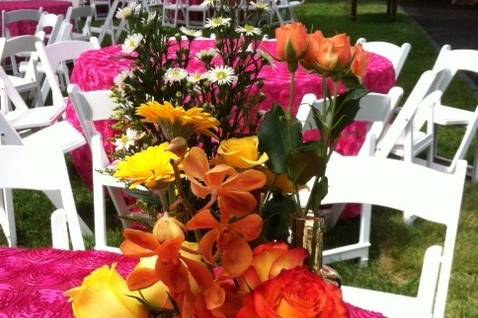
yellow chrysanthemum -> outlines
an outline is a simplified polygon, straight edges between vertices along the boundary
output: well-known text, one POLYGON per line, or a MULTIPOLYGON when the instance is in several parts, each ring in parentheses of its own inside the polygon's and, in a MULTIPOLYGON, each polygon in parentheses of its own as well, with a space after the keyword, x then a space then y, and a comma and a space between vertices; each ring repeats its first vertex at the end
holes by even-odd
POLYGON ((165 142, 158 146, 152 146, 143 151, 127 157, 116 166, 116 170, 113 176, 120 180, 130 183, 130 188, 136 188, 141 185, 142 185, 150 189, 159 187, 174 180, 174 170, 170 163, 171 159, 176 160, 179 158, 171 152, 166 150, 170 143, 165 142))
POLYGON ((176 137, 182 137, 189 140, 193 133, 202 134, 209 136, 215 136, 213 131, 216 131, 219 125, 219 121, 201 108, 199 107, 194 107, 187 110, 180 106, 174 106, 168 102, 164 102, 164 104, 153 101, 141 105, 137 108, 136 113, 139 116, 144 117, 143 122, 158 124, 166 138, 170 140, 176 137))

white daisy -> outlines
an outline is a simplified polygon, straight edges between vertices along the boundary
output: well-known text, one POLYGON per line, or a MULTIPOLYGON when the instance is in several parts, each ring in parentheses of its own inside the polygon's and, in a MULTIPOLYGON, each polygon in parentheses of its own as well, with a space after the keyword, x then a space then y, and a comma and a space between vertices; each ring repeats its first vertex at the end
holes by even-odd
POLYGON ((183 26, 180 29, 181 32, 187 36, 194 37, 194 38, 201 37, 203 35, 201 30, 197 30, 189 29, 183 26))
POLYGON ((186 78, 188 75, 187 71, 185 69, 176 67, 177 68, 171 68, 167 70, 164 77, 165 77, 165 81, 169 83, 178 82, 186 78))
POLYGON ((199 82, 204 78, 202 74, 195 72, 197 73, 190 74, 188 75, 187 80, 189 83, 194 84, 198 83, 199 82))
POLYGON ((214 7, 215 5, 215 0, 204 0, 201 4, 201 6, 206 7, 214 7))
POLYGON ((138 131, 128 128, 125 133, 120 138, 116 138, 114 142, 116 152, 117 151, 126 151, 130 149, 134 145, 137 140, 143 137, 144 133, 138 133, 138 131))
POLYGON ((125 40, 122 46, 122 52, 126 54, 129 54, 135 51, 135 50, 139 45, 143 39, 143 35, 138 33, 130 35, 125 39, 125 40))
POLYGON ((206 76, 209 81, 213 83, 218 83, 219 85, 230 84, 235 80, 238 78, 234 75, 234 71, 231 67, 227 66, 220 66, 213 69, 212 69, 206 73, 206 76))
POLYGON ((128 6, 123 8, 118 9, 118 10, 115 16, 116 16, 117 19, 125 20, 126 19, 130 16, 132 15, 133 9, 128 6))
POLYGON ((270 9, 268 4, 264 2, 256 2, 252 1, 249 3, 252 9, 263 11, 269 11, 270 9))
POLYGON ((124 81, 128 78, 131 77, 132 73, 131 71, 127 70, 124 70, 119 73, 119 75, 118 73, 114 79, 114 84, 119 87, 123 86, 124 81))
POLYGON ((262 33, 262 30, 259 28, 255 27, 252 25, 247 24, 242 27, 238 27, 236 28, 236 32, 241 33, 243 33, 248 36, 259 35, 263 34, 262 33))
POLYGON ((214 48, 210 48, 212 49, 202 50, 196 53, 196 58, 200 60, 209 59, 211 59, 217 56, 217 50, 214 48))
POLYGON ((206 23, 205 26, 207 28, 214 29, 219 28, 223 26, 230 26, 231 20, 231 18, 218 17, 214 17, 211 19, 212 18, 208 18, 206 23))

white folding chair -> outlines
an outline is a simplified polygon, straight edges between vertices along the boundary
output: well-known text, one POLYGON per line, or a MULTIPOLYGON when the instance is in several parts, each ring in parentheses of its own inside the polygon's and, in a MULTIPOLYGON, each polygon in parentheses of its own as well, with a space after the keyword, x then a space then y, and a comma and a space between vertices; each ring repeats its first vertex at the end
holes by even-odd
POLYGON ((94 14, 95 20, 102 20, 107 18, 113 7, 110 0, 90 0, 90 5, 91 5, 95 8, 95 12, 94 14), (107 15, 105 16, 99 16, 97 10, 97 8, 100 6, 106 6, 107 8, 107 15))
POLYGON ((186 6, 186 25, 189 29, 191 27, 200 28, 204 28, 206 23, 206 19, 209 17, 210 13, 210 8, 206 5, 202 4, 191 4, 187 3, 186 6), (191 13, 196 15, 201 14, 202 19, 201 21, 197 20, 195 20, 191 21, 191 16, 190 18, 191 13))
POLYGON ((189 15, 187 7, 188 5, 186 0, 164 0, 162 8, 162 22, 163 26, 177 27, 178 23, 187 24, 189 15), (183 18, 179 20, 179 13, 181 13, 183 18))
MULTIPOLYGON (((439 81, 433 89, 441 90, 444 93, 458 71, 466 71, 478 74, 478 50, 458 49, 452 50, 450 45, 444 45, 441 49, 438 57, 432 69, 437 72, 448 68, 450 71, 441 74, 439 81)), ((434 123, 440 126, 464 126, 468 127, 473 124, 475 117, 475 112, 440 104, 435 107, 434 114, 434 123)), ((473 163, 469 168, 469 173, 474 183, 478 182, 478 144, 476 144, 474 150, 473 163)), ((449 159, 441 157, 435 153, 434 157, 445 161, 449 161, 449 159)), ((469 147, 463 150, 465 154, 469 147)))
POLYGON ((44 33, 39 33, 40 37, 29 35, 20 36, 7 39, 5 38, 0 38, 0 62, 9 59, 12 66, 13 75, 8 75, 9 78, 16 90, 21 93, 30 92, 34 92, 37 98, 40 91, 40 85, 36 68, 36 59, 29 59, 29 56, 36 51, 35 46, 35 42, 43 39, 44 33), (17 68, 16 55, 26 54, 27 61, 23 70, 24 74, 20 73, 17 68))
POLYGON ((414 297, 346 286, 341 287, 343 297, 345 301, 362 308, 379 312, 388 317, 427 317, 440 318, 444 317, 459 217, 467 162, 459 161, 454 173, 445 173, 407 162, 396 160, 374 157, 343 157, 335 153, 332 157, 326 173, 329 181, 329 191, 322 203, 327 204, 332 204, 344 202, 351 202, 377 205, 399 210, 413 210, 422 219, 447 226, 443 247, 435 245, 428 248, 425 253, 417 296, 414 297))
MULTIPOLYGON (((113 103, 109 97, 109 91, 105 90, 99 91, 81 92, 77 85, 70 85, 68 89, 71 100, 75 109, 84 134, 91 150, 92 158, 93 187, 94 201, 95 239, 95 249, 117 251, 117 249, 107 245, 106 238, 105 205, 105 198, 104 187, 107 188, 117 212, 121 216, 128 215, 128 207, 124 199, 121 189, 125 189, 125 185, 109 175, 102 173, 110 164, 110 162, 103 147, 103 140, 101 134, 97 132, 94 123, 96 121, 110 119, 113 109, 118 106, 113 103)), ((125 224, 122 218, 123 226, 125 224)))
POLYGON ((58 33, 63 19, 63 15, 58 15, 44 12, 41 16, 36 29, 35 34, 36 36, 40 32, 44 32, 47 40, 47 45, 55 42, 58 33), (51 32, 47 33, 44 29, 51 28, 51 32))
POLYGON ((1 28, 0 26, 1 33, 1 37, 9 38, 10 34, 8 28, 9 24, 18 22, 22 21, 26 21, 39 22, 42 12, 41 8, 37 10, 29 9, 24 9, 8 11, 2 10, 1 15, 1 28))
MULTIPOLYGON (((360 108, 356 116, 355 120, 368 122, 370 126, 358 156, 366 156, 373 155, 376 139, 380 137, 388 123, 393 112, 403 94, 403 90, 399 87, 395 87, 390 90, 388 94, 369 93, 360 100, 360 108)), ((361 265, 365 265, 368 260, 370 241, 371 205, 362 205, 358 242, 324 251, 324 262, 329 263, 349 259, 360 258, 361 265)), ((321 108, 323 99, 317 100, 314 94, 306 94, 303 99, 296 117, 302 124, 304 130, 315 129, 316 127, 312 112, 310 107, 321 108)), ((345 205, 343 204, 336 204, 327 213, 327 223, 328 227, 333 227, 339 219, 345 205)), ((306 190, 301 190, 299 194, 301 202, 305 204, 309 200, 310 192, 306 190)), ((313 179, 309 185, 310 190, 313 185, 313 179)))
POLYGON ((114 0, 111 5, 111 6, 102 26, 99 27, 91 26, 90 29, 91 34, 97 34, 99 43, 102 44, 105 37, 107 33, 110 36, 112 44, 116 44, 121 34, 125 29, 126 21, 121 21, 117 27, 114 23, 114 19, 115 15, 120 3, 120 0, 114 0))
POLYGON ((274 0, 269 2, 271 7, 272 13, 270 17, 271 21, 270 20, 271 24, 279 24, 281 25, 292 22, 297 21, 297 17, 295 16, 294 9, 301 5, 306 1, 296 1, 280 0, 276 1, 274 0), (274 19, 277 18, 277 20, 274 19))
POLYGON ((401 71, 410 51, 411 47, 410 43, 405 43, 400 46, 398 46, 392 43, 381 41, 375 41, 369 42, 364 38, 360 38, 357 40, 357 44, 361 44, 366 51, 374 53, 382 56, 388 59, 392 64, 394 68, 395 74, 395 79, 397 79, 401 71))
MULTIPOLYGON (((74 40, 54 43, 45 47, 41 41, 37 41, 35 45, 41 62, 43 71, 46 75, 46 80, 42 88, 42 96, 47 96, 49 89, 51 89, 53 101, 55 105, 64 104, 64 98, 60 88, 57 76, 58 70, 67 71, 66 62, 75 61, 83 53, 90 50, 100 49, 98 41, 95 37, 91 37, 89 42, 74 40)), ((69 75, 63 76, 68 83, 69 75)))
MULTIPOLYGON (((0 187, 4 199, 7 198, 6 202, 0 202, 0 223, 7 237, 10 246, 16 246, 16 231, 13 207, 11 194, 11 189, 23 189, 38 190, 52 192, 56 192, 61 200, 61 205, 65 213, 72 246, 74 250, 84 250, 84 244, 81 232, 79 217, 77 213, 64 156, 60 149, 52 147, 42 146, 22 146, 2 145, 0 148, 0 187)), ((69 248, 69 242, 62 242, 61 246, 55 240, 53 247, 58 247, 69 248)), ((52 227, 52 231, 56 230, 52 227)))
POLYGON ((93 17, 95 13, 95 8, 92 6, 83 6, 75 8, 69 7, 64 20, 73 24, 75 28, 75 32, 71 32, 71 40, 89 40, 91 33, 91 24, 93 17), (79 22, 84 18, 84 24, 82 29, 80 31, 80 26, 79 22))

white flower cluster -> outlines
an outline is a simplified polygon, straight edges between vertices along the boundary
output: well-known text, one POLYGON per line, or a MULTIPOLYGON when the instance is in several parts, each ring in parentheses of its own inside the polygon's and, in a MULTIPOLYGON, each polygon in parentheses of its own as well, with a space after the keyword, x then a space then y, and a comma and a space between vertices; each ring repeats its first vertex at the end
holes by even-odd
POLYGON ((199 30, 189 29, 183 26, 180 29, 181 32, 187 36, 189 36, 195 38, 202 37, 203 34, 201 30, 199 30))
POLYGON ((130 2, 126 7, 118 9, 118 10, 115 16, 119 19, 124 20, 131 16, 134 12, 134 14, 138 14, 139 13, 141 9, 141 5, 136 3, 137 2, 130 2))
POLYGON ((122 52, 126 54, 130 54, 135 51, 143 39, 143 35, 138 33, 134 33, 136 34, 128 35, 128 36, 125 40, 122 46, 122 52))
POLYGON ((164 77, 166 82, 169 83, 179 82, 188 77, 188 73, 185 69, 177 67, 173 68, 171 68, 167 70, 164 77))
POLYGON ((270 11, 270 7, 269 7, 268 3, 260 1, 258 2, 251 1, 249 4, 251 8, 251 9, 255 10, 264 11, 270 11))
POLYGON ((200 51, 196 53, 196 58, 200 60, 209 59, 211 59, 217 56, 217 51, 215 48, 211 48, 211 49, 200 50, 200 51))
POLYGON ((144 133, 140 133, 134 129, 128 128, 124 134, 120 137, 115 139, 114 143, 116 152, 117 151, 126 151, 130 149, 130 148, 134 146, 135 142, 144 136, 144 133))
POLYGON ((124 70, 117 74, 113 81, 116 86, 120 88, 124 86, 124 81, 128 78, 132 77, 133 75, 133 73, 129 70, 124 70))
POLYGON ((245 34, 247 36, 260 35, 262 34, 262 30, 261 29, 254 26, 252 25, 246 24, 242 27, 238 27, 236 28, 236 32, 245 34))
POLYGON ((231 18, 219 17, 214 17, 212 18, 208 18, 205 25, 206 28, 215 29, 225 26, 230 26, 230 24, 232 19, 231 18))
POLYGON ((205 73, 205 78, 206 78, 212 83, 216 83, 219 85, 231 84, 235 80, 237 80, 237 77, 234 72, 233 68, 232 68, 228 66, 218 66, 214 68, 205 73))

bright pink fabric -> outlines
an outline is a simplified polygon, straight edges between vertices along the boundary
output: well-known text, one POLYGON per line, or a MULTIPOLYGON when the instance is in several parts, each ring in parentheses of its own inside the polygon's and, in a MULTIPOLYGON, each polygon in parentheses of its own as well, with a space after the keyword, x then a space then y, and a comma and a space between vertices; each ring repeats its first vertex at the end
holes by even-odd
MULTIPOLYGON (((14 0, 0 0, 0 13, 2 10, 9 11, 24 9, 39 9, 41 6, 45 12, 65 15, 69 6, 71 6, 71 1, 61 1, 39 0, 22 1, 14 0)), ((36 28, 36 22, 25 22, 12 23, 7 26, 10 32, 11 36, 24 35, 29 34, 33 34, 36 28)), ((0 28, 1 31, 1 25, 0 28)))
MULTIPOLYGON (((119 273, 124 277, 134 268, 138 260, 120 255, 106 252, 94 251, 68 251, 52 249, 22 249, 0 248, 0 318, 73 318, 71 307, 63 293, 67 290, 81 285, 84 278, 94 270, 104 265, 109 265, 116 262, 119 273)), ((380 314, 371 312, 347 304, 351 318, 377 318, 384 317, 380 314)))
MULTIPOLYGON (((81 89, 85 91, 108 89, 112 86, 115 76, 122 70, 128 69, 131 65, 132 60, 122 55, 120 46, 113 46, 99 50, 86 52, 77 60, 72 73, 71 82, 78 84, 81 89)), ((266 96, 266 101, 259 106, 263 110, 269 110, 274 104, 287 105, 288 100, 289 76, 286 64, 277 62, 271 67, 265 67, 260 75, 264 80, 264 87, 263 91, 266 96)), ((371 53, 370 61, 367 72, 364 78, 364 86, 372 92, 387 93, 395 84, 393 65, 385 58, 371 53)), ((367 129, 367 124, 355 122, 345 129, 337 146, 337 151, 344 155, 356 155, 364 140, 367 129)), ((300 68, 296 75, 296 85, 293 112, 297 112, 302 97, 309 92, 321 97, 321 81, 319 77, 306 72, 300 68)), ((73 161, 78 172, 87 185, 91 185, 91 156, 87 145, 71 153, 73 161)), ((114 135, 109 121, 96 123, 97 130, 103 134, 104 142, 107 152, 114 150, 110 140, 114 135)), ((213 47, 215 42, 208 40, 197 40, 192 43, 191 51, 192 55, 201 50, 213 47)), ((65 117, 80 131, 81 131, 76 115, 72 107, 68 105, 65 117)), ((275 42, 271 41, 261 43, 261 48, 275 56, 275 42)), ((202 63, 196 59, 192 59, 189 68, 190 72, 199 71, 203 68, 202 63)), ((343 214, 344 218, 352 217, 359 213, 359 208, 348 208, 343 214)), ((171 54, 175 51, 173 46, 171 54)))

